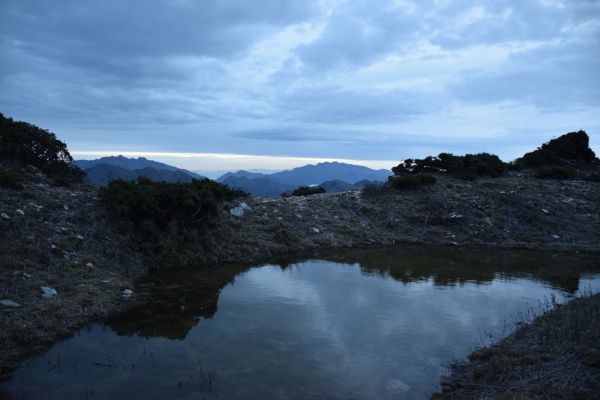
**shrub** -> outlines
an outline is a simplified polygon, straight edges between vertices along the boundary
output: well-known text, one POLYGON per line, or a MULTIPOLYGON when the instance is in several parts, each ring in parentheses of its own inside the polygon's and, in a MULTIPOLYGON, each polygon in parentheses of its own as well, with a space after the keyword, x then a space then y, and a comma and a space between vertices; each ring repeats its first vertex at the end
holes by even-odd
POLYGON ((167 231, 170 227, 176 229, 189 227, 199 229, 213 217, 217 216, 217 208, 218 202, 247 195, 244 191, 230 189, 226 186, 208 179, 194 180, 189 183, 178 183, 156 182, 144 177, 140 177, 137 182, 118 180, 111 181, 106 187, 100 189, 100 196, 117 218, 133 227, 139 232, 148 234, 167 231))
POLYGON ((420 188, 426 186, 432 185, 436 183, 436 179, 433 175, 419 174, 405 174, 399 174, 389 177, 388 180, 392 187, 399 189, 411 189, 420 188))
POLYGON ((292 196, 306 196, 324 193, 327 191, 323 188, 318 186, 314 187, 302 186, 303 187, 299 187, 292 192, 292 196))
POLYGON ((23 180, 23 175, 19 173, 11 171, 6 171, 0 170, 0 187, 11 188, 16 189, 21 188, 21 184, 20 184, 23 180))
POLYGON ((441 153, 436 157, 429 156, 424 159, 408 159, 392 169, 395 174, 418 173, 424 172, 447 173, 453 176, 463 179, 475 179, 481 176, 486 176, 497 177, 503 174, 506 168, 505 163, 497 156, 489 153, 469 154, 462 156, 456 156, 449 153, 441 153))
POLYGON ((55 134, 31 124, 24 122, 15 121, 0 114, 0 160, 21 167, 31 165, 42 171, 51 177, 62 177, 72 181, 80 181, 84 175, 83 171, 72 165, 73 159, 68 151, 65 143, 57 139, 55 134))
POLYGON ((589 147, 589 137, 585 131, 581 130, 576 132, 571 132, 549 141, 534 151, 526 154, 513 162, 516 169, 536 167, 544 165, 587 165, 591 164, 597 160, 595 154, 589 147))
POLYGON ((600 173, 594 173, 586 176, 583 178, 587 181, 596 182, 600 182, 600 173))
POLYGON ((535 177, 543 179, 558 179, 560 180, 573 179, 577 177, 577 171, 572 167, 567 166, 551 165, 544 165, 536 169, 537 173, 535 177))

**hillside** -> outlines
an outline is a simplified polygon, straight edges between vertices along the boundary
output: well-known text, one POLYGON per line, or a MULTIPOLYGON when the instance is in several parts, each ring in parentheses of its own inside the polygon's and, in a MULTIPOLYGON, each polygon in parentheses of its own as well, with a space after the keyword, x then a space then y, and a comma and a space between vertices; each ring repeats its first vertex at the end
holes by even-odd
POLYGON ((121 155, 115 156, 104 157, 92 160, 75 160, 73 163, 81 169, 86 170, 102 164, 107 165, 115 166, 129 171, 142 170, 146 168, 150 168, 161 171, 166 171, 181 172, 197 179, 202 179, 203 176, 193 172, 170 165, 141 157, 135 158, 130 158, 121 155))

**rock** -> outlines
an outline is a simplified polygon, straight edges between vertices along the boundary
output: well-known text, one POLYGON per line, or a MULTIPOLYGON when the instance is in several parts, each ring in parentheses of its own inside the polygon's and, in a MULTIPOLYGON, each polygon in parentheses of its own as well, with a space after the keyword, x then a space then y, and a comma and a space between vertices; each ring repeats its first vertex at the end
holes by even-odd
POLYGON ((549 214, 549 211, 547 209, 543 208, 540 210, 545 214, 549 214))
POLYGON ((67 211, 69 210, 69 206, 65 204, 66 205, 63 205, 64 210, 67 211))
POLYGON ((90 268, 94 267, 93 263, 89 262, 87 262, 86 265, 86 267, 90 268))
POLYGON ((240 207, 245 211, 250 211, 251 209, 251 208, 247 203, 243 202, 241 203, 240 203, 239 207, 240 207))
POLYGON ((134 293, 133 290, 129 289, 124 289, 122 292, 122 297, 127 298, 131 297, 133 294, 134 293))
POLYGON ((244 209, 242 207, 238 206, 238 207, 231 208, 229 211, 230 215, 234 216, 235 217, 243 217, 244 213, 244 209))
POLYGON ((320 232, 320 230, 318 228, 314 227, 312 227, 312 231, 317 234, 321 233, 320 232))
POLYGON ((80 240, 84 240, 84 237, 81 235, 76 235, 76 239, 80 240))
POLYGON ((463 218, 463 215, 456 213, 451 213, 449 216, 449 218, 454 219, 458 219, 463 218))
POLYGON ((410 386, 398 379, 391 379, 387 381, 386 386, 387 391, 394 394, 400 394, 408 392, 410 390, 410 386))
POLYGON ((24 211, 20 209, 17 209, 16 212, 17 215, 21 216, 25 215, 24 211))
POLYGON ((20 304, 13 301, 14 300, 6 299, 2 299, 4 300, 0 300, 0 305, 7 307, 19 307, 20 305, 20 304))
POLYGON ((560 236, 558 235, 552 234, 554 235, 550 235, 553 236, 551 237, 558 240, 559 238, 560 240, 560 236))
POLYGON ((2 219, 6 220, 10 220, 10 217, 5 213, 1 213, 0 215, 2 219))
POLYGON ((58 292, 54 289, 50 287, 45 286, 41 286, 40 288, 42 292, 41 297, 44 298, 49 298, 54 296, 58 294, 58 292))

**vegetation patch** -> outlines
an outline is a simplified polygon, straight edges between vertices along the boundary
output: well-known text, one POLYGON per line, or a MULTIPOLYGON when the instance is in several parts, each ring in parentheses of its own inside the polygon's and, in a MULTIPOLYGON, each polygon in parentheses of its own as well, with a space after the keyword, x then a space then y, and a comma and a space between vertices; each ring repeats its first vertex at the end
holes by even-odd
POLYGON ((440 153, 437 157, 430 156, 423 159, 407 159, 392 169, 395 174, 416 174, 425 172, 442 173, 447 173, 455 177, 468 180, 473 180, 481 176, 497 177, 502 175, 506 169, 505 163, 497 156, 489 153, 467 154, 463 156, 458 156, 448 153, 440 153))
POLYGON ((296 189, 292 192, 292 196, 308 196, 318 194, 326 193, 326 191, 324 188, 317 186, 312 187, 306 186, 301 186, 296 189))
POLYGON ((172 243, 186 242, 197 240, 198 233, 204 231, 218 217, 218 203, 247 195, 244 191, 233 190, 226 186, 208 179, 198 180, 193 180, 189 183, 178 183, 156 182, 141 176, 136 182, 117 180, 111 182, 104 188, 99 189, 101 198, 121 226, 133 232, 143 252, 157 253, 161 251, 163 246, 157 245, 161 242, 172 247, 172 243))
POLYGON ((568 165, 578 167, 591 165, 598 162, 595 153, 589 148, 589 137, 585 131, 581 130, 576 132, 571 132, 549 141, 534 151, 526 154, 522 157, 514 161, 513 166, 518 169, 527 168, 533 168, 548 165, 556 165, 563 166, 568 165))
POLYGON ((415 189, 423 187, 432 185, 436 183, 436 179, 434 175, 421 174, 417 174, 413 175, 411 174, 403 173, 392 176, 391 175, 388 179, 391 186, 397 189, 415 189))
POLYGON ((577 177, 578 173, 576 169, 572 167, 568 166, 552 165, 544 165, 536 169, 537 173, 535 177, 543 179, 553 179, 564 180, 573 179, 577 177))
POLYGON ((63 182, 79 182, 84 175, 83 171, 72 164, 73 160, 65 143, 57 139, 55 134, 29 123, 16 121, 6 117, 0 113, 0 159, 5 165, 14 169, 31 166, 36 168, 53 178, 59 179, 63 182))
POLYGON ((21 188, 21 183, 24 179, 23 174, 17 172, 0 170, 0 187, 16 189, 21 188))

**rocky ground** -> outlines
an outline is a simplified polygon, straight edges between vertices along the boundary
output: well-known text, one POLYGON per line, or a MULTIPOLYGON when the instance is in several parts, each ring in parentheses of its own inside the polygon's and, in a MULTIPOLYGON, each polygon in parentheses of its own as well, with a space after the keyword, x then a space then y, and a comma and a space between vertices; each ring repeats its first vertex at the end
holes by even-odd
POLYGON ((94 188, 87 186, 68 188, 52 186, 43 181, 26 183, 23 189, 0 189, 0 342, 0 364, 5 372, 15 367, 24 356, 41 351, 57 339, 72 332, 87 322, 121 311, 144 299, 135 291, 134 282, 151 267, 162 268, 174 265, 198 265, 237 262, 250 263, 285 254, 296 254, 319 248, 337 248, 397 245, 403 243, 421 243, 458 246, 493 246, 578 251, 600 252, 600 184, 591 182, 542 180, 517 175, 468 182, 441 176, 435 185, 424 189, 401 191, 385 187, 353 192, 275 199, 251 198, 224 205, 218 223, 197 243, 173 243, 172 251, 159 257, 142 257, 132 250, 128 238, 113 229, 94 188))
POLYGON ((512 335, 492 346, 478 350, 469 356, 470 362, 451 365, 449 374, 442 383, 442 391, 433 395, 433 399, 441 400, 448 399, 597 399, 600 392, 600 294, 576 299, 565 305, 548 304, 549 310, 530 324, 525 321, 520 322, 522 326, 512 335))

